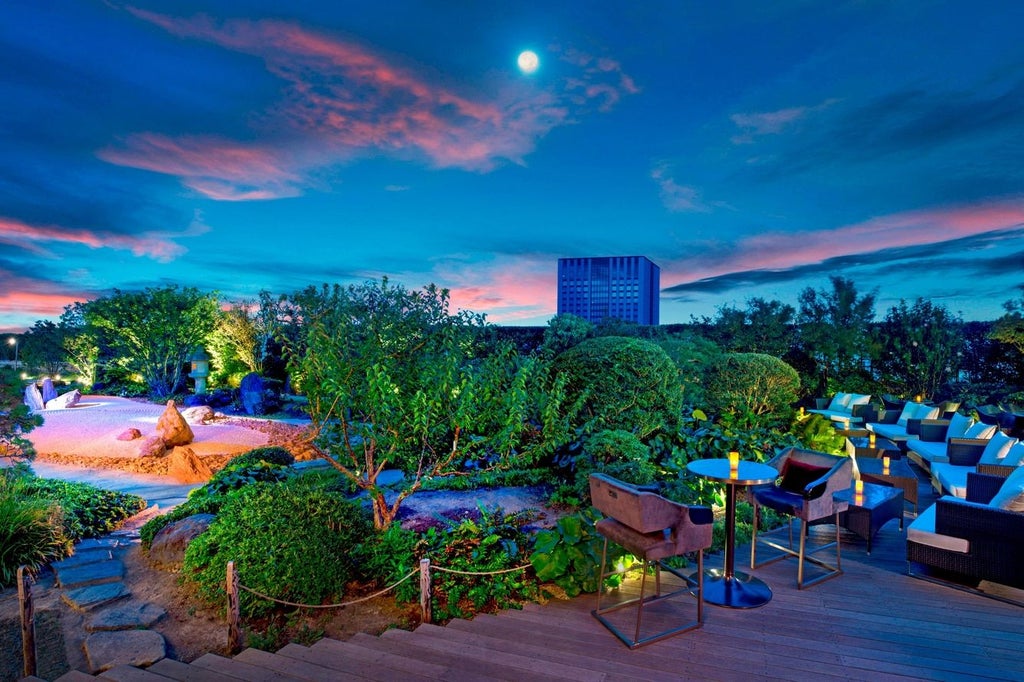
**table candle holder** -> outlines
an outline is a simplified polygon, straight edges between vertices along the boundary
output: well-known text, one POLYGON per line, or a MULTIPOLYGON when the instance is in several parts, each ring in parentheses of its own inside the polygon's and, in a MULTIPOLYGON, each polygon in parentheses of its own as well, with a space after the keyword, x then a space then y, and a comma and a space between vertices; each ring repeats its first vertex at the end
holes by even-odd
POLYGON ((855 494, 859 496, 863 494, 864 484, 863 480, 857 479, 854 483, 854 488, 855 494))

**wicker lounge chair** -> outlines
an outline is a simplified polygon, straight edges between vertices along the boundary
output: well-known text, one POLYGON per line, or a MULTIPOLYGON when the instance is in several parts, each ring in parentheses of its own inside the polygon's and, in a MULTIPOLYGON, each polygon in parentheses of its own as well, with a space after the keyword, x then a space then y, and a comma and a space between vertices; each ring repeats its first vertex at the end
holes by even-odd
POLYGON ((713 514, 709 507, 683 505, 603 474, 591 474, 589 480, 593 505, 607 517, 597 522, 596 531, 605 538, 602 554, 598 586, 597 607, 591 614, 630 648, 635 648, 700 627, 703 622, 703 551, 712 545, 713 514), (601 605, 605 579, 633 567, 606 572, 608 541, 620 545, 637 558, 642 567, 640 596, 605 607, 601 605), (652 634, 641 635, 643 609, 648 604, 684 594, 688 596, 693 583, 697 586, 696 619, 652 634), (691 579, 661 564, 662 560, 689 553, 697 553, 696 580, 691 579), (636 606, 636 620, 631 638, 607 619, 606 614, 631 606, 636 606), (662 594, 660 575, 662 568, 683 579, 684 588, 662 594), (654 567, 655 589, 653 596, 646 594, 649 567, 654 567))
POLYGON ((1024 557, 1024 468, 1019 468, 1007 479, 976 473, 968 473, 967 500, 944 496, 921 515, 908 527, 907 546, 908 574, 938 582, 952 582, 960 586, 972 587, 984 580, 1024 589, 1024 573, 1020 570, 1024 557))

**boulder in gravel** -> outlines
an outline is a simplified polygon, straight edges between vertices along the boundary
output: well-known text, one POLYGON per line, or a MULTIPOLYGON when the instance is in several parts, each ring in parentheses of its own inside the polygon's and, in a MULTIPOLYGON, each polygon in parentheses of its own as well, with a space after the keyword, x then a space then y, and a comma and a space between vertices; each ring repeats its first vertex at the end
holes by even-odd
POLYGON ((168 400, 166 408, 157 421, 157 433, 168 447, 187 445, 193 441, 194 435, 190 427, 176 407, 174 400, 168 400))
POLYGON ((28 406, 30 410, 35 411, 43 410, 45 405, 38 387, 34 382, 27 384, 24 395, 24 403, 28 406))
POLYGON ((181 415, 186 422, 191 425, 196 424, 204 424, 213 419, 215 415, 213 408, 204 405, 185 408, 181 411, 181 415))
POLYGON ((71 408, 78 404, 81 398, 81 394, 78 389, 74 389, 52 399, 45 403, 45 409, 49 410, 60 409, 66 409, 71 408))
POLYGON ((242 377, 239 390, 241 402, 246 413, 250 415, 256 416, 265 414, 267 410, 266 404, 265 385, 262 377, 254 371, 242 377))
POLYGON ((45 377, 42 381, 41 395, 44 404, 58 397, 57 392, 50 377, 45 377))
POLYGON ((183 563, 186 549, 189 543, 196 537, 206 530, 215 518, 214 514, 196 514, 169 524, 160 530, 154 537, 149 550, 149 561, 159 567, 174 569, 180 568, 183 563))
POLYGON ((170 455, 168 467, 168 476, 183 483, 204 483, 210 480, 213 474, 209 466, 204 462, 189 448, 176 448, 170 455))
POLYGON ((138 454, 139 457, 160 457, 164 455, 166 451, 166 446, 161 436, 153 436, 143 440, 139 447, 138 454))
POLYGON ((131 427, 125 430, 117 436, 117 440, 122 441, 128 441, 135 440, 142 437, 141 430, 131 427))

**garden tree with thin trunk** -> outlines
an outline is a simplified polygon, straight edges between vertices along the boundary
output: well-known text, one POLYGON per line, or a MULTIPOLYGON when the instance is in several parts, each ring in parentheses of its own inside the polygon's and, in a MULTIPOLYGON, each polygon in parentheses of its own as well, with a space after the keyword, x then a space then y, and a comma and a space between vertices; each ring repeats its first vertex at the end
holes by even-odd
POLYGON ((25 438, 26 434, 43 423, 42 416, 31 412, 24 402, 23 388, 25 383, 20 381, 18 372, 11 368, 0 368, 0 465, 5 466, 11 462, 29 460, 34 457, 35 451, 30 441, 25 438))
POLYGON ((919 298, 911 306, 904 300, 887 311, 885 319, 874 329, 879 353, 873 365, 888 393, 909 396, 922 395, 927 399, 933 399, 944 386, 956 378, 963 358, 964 345, 963 321, 944 307, 919 298))
POLYGON ((212 357, 217 381, 237 386, 242 376, 251 372, 262 374, 264 370, 263 362, 268 350, 268 343, 274 332, 273 324, 268 324, 268 319, 273 319, 257 301, 245 301, 241 303, 232 304, 228 309, 219 311, 217 324, 210 338, 208 349, 212 357))
POLYGON ((91 387, 95 382, 100 349, 98 344, 96 330, 90 329, 85 320, 85 303, 76 303, 65 307, 59 321, 59 327, 62 333, 61 343, 64 354, 64 361, 70 372, 77 375, 83 385, 91 387))
POLYGON ((800 344, 805 352, 813 358, 817 367, 816 390, 821 395, 827 395, 837 390, 855 390, 864 380, 864 362, 869 359, 871 338, 870 333, 877 290, 859 297, 854 281, 838 276, 830 276, 831 289, 815 290, 809 287, 800 292, 797 320, 800 344))
POLYGON ((108 365, 140 374, 153 396, 163 398, 180 389, 184 379, 184 370, 192 353, 199 347, 205 345, 217 322, 218 304, 215 294, 205 294, 192 287, 180 288, 174 285, 127 293, 116 289, 113 294, 84 304, 84 319, 111 354, 108 365))
POLYGON ((291 301, 296 320, 301 319, 301 334, 286 346, 287 365, 308 397, 316 444, 327 461, 371 497, 375 527, 384 529, 394 520, 403 501, 421 487, 425 479, 529 464, 563 444, 569 436, 561 410, 562 382, 550 379, 546 364, 540 357, 519 357, 509 342, 488 346, 490 353, 480 356, 480 337, 486 330, 483 316, 467 312, 449 313, 449 291, 430 285, 414 292, 384 280, 346 287, 307 288, 291 301), (378 482, 382 470, 399 468, 407 475, 389 500, 378 482))
POLYGON ((39 371, 47 375, 57 375, 64 372, 66 354, 63 348, 65 333, 64 329, 50 320, 39 320, 34 323, 33 327, 22 335, 20 343, 20 356, 21 364, 33 371, 39 371))
POLYGON ((796 342, 795 307, 775 300, 769 301, 756 296, 747 300, 745 309, 724 305, 719 307, 714 319, 705 317, 695 322, 704 329, 707 336, 724 350, 734 352, 761 353, 781 358, 789 353, 796 342))

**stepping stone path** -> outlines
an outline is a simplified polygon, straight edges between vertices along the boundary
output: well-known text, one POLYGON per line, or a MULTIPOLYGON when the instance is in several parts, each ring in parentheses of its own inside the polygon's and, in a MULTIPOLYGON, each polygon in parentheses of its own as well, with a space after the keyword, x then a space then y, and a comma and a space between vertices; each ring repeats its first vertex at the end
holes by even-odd
POLYGON ((146 667, 166 657, 166 642, 161 634, 148 629, 167 614, 162 607, 132 599, 130 592, 123 582, 125 569, 117 551, 139 541, 137 534, 118 532, 102 538, 84 540, 76 545, 74 555, 53 565, 56 577, 56 586, 63 590, 61 599, 72 608, 87 615, 85 629, 89 634, 84 638, 83 648, 91 673, 99 673, 121 665, 146 667))

